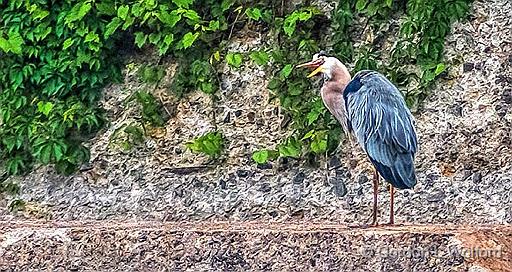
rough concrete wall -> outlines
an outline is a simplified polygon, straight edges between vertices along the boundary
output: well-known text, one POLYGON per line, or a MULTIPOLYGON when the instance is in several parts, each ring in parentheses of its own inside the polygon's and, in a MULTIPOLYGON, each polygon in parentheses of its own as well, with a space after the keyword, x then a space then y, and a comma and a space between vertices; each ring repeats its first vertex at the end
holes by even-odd
MULTIPOLYGON (((151 129, 144 144, 129 151, 122 151, 113 144, 113 138, 122 126, 135 122, 132 105, 124 103, 131 93, 141 88, 153 88, 137 81, 133 71, 128 68, 126 84, 111 86, 106 90, 103 103, 112 124, 90 141, 93 161, 72 177, 57 176, 51 169, 43 167, 24 177, 18 179, 22 187, 21 196, 28 203, 26 211, 14 214, 2 209, 1 219, 44 217, 56 219, 151 219, 167 221, 200 220, 242 220, 259 219, 280 220, 297 219, 349 223, 364 223, 370 215, 372 199, 369 164, 363 154, 346 146, 335 158, 330 158, 331 165, 342 164, 340 169, 327 173, 322 162, 320 169, 305 168, 293 160, 272 164, 271 169, 257 168, 250 157, 253 150, 273 146, 289 132, 280 128, 283 117, 276 102, 268 102, 269 94, 265 88, 268 74, 249 64, 238 71, 225 67, 221 76, 222 83, 218 101, 214 103, 204 94, 194 93, 179 102, 169 95, 167 84, 175 69, 170 61, 167 78, 155 91, 172 117, 163 129, 151 129), (228 141, 223 163, 210 165, 205 157, 193 154, 184 148, 185 142, 214 128, 221 129, 228 141)), ((433 223, 512 223, 512 190, 511 130, 512 112, 508 110, 512 102, 512 35, 511 2, 507 0, 475 1, 472 20, 455 25, 447 43, 447 56, 455 65, 450 69, 448 79, 441 80, 430 98, 416 117, 421 146, 417 159, 418 184, 414 190, 400 191, 396 194, 396 214, 398 222, 433 223)), ((236 38, 232 45, 233 49, 245 51, 259 46, 266 41, 259 33, 236 38)), ((380 217, 385 218, 389 201, 386 187, 380 186, 380 217)))

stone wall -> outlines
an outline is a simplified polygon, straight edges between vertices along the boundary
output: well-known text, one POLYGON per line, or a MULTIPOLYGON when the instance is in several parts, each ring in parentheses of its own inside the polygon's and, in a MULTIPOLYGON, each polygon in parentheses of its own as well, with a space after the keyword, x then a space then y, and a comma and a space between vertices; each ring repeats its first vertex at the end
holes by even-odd
MULTIPOLYGON (((269 77, 263 70, 249 64, 243 66, 241 70, 223 69, 218 100, 214 103, 209 96, 197 92, 178 101, 167 90, 176 65, 167 59, 168 73, 162 84, 157 87, 139 82, 134 68, 142 62, 155 62, 142 56, 134 56, 134 63, 127 66, 125 83, 108 87, 102 102, 111 123, 88 143, 91 149, 91 162, 71 177, 58 175, 49 167, 40 167, 27 176, 10 178, 21 185, 20 198, 26 202, 25 210, 11 213, 5 208, 0 209, 0 217, 4 222, 41 218, 59 221, 76 220, 100 220, 109 221, 146 220, 171 223, 196 221, 207 222, 313 222, 339 224, 363 224, 370 218, 372 198, 371 166, 361 152, 346 145, 335 156, 322 160, 319 168, 308 168, 293 160, 283 160, 258 168, 251 160, 252 152, 261 148, 272 147, 289 133, 282 125, 286 121, 276 101, 270 101, 266 83, 269 77), (149 89, 164 103, 169 119, 164 128, 149 129, 144 143, 125 151, 119 143, 125 139, 122 131, 125 126, 138 123, 135 105, 126 102, 131 93, 141 89, 149 89), (206 157, 192 153, 183 146, 185 142, 215 128, 221 130, 227 139, 226 151, 220 163, 210 163, 206 157), (326 161, 331 166, 339 166, 336 171, 326 171, 326 161)), ((415 115, 420 147, 416 161, 419 184, 412 190, 397 191, 395 200, 396 222, 410 224, 512 224, 512 113, 509 109, 512 103, 512 3, 508 0, 476 1, 470 21, 455 24, 447 42, 446 55, 452 65, 445 79, 441 79, 421 110, 415 115)), ((267 40, 260 34, 248 33, 233 40, 232 47, 241 51, 260 47, 267 40)), ((379 199, 381 222, 386 222, 389 197, 386 186, 381 186, 379 199)), ((237 233, 228 239, 248 239, 250 248, 258 235, 237 233)), ((322 234, 314 243, 341 237, 322 234)), ((3 196, 0 207, 6 207, 12 198, 3 196)), ((396 243, 417 239, 431 239, 410 237, 396 243)), ((233 251, 230 256, 236 259, 237 253, 233 251)), ((303 239, 292 235, 289 239, 303 239)), ((205 240, 215 240, 213 235, 205 240)))
MULTIPOLYGON (((163 129, 152 129, 144 144, 124 152, 116 145, 117 133, 126 125, 136 122, 133 106, 125 101, 135 90, 155 88, 137 81, 132 64, 126 71, 126 83, 107 88, 103 103, 112 124, 90 141, 92 153, 91 163, 72 177, 57 176, 51 169, 43 167, 18 180, 22 186, 21 198, 28 203, 27 217, 38 215, 54 219, 151 219, 167 221, 184 220, 243 220, 256 219, 285 220, 290 218, 352 223, 363 222, 369 217, 372 200, 371 167, 361 152, 346 145, 340 153, 329 159, 332 165, 342 165, 337 171, 326 172, 324 161, 318 169, 305 168, 293 159, 258 168, 251 160, 251 153, 259 148, 272 147, 289 132, 281 128, 283 117, 276 101, 269 102, 269 94, 265 87, 268 75, 257 67, 248 65, 237 71, 225 67, 221 76, 222 83, 218 101, 213 103, 210 97, 198 92, 178 101, 169 94, 169 82, 175 69, 170 61, 166 80, 154 92, 164 103, 171 117, 163 129), (215 128, 221 130, 227 139, 226 153, 221 164, 210 164, 205 157, 193 154, 184 147, 185 142, 215 128)), ((431 223, 512 223, 512 173, 511 130, 512 112, 508 111, 512 101, 511 20, 507 14, 511 9, 511 1, 497 0, 491 3, 476 1, 471 21, 456 24, 447 43, 447 57, 453 65, 446 79, 441 80, 416 118, 420 147, 416 162, 419 182, 414 190, 398 191, 396 201, 398 222, 431 223)), ((265 43, 265 38, 255 34, 236 37, 231 46, 237 50, 249 50, 265 43)), ((380 186, 381 216, 386 216, 389 198, 386 186, 380 186)), ((8 219, 14 215, 3 210, 3 218, 8 219)))

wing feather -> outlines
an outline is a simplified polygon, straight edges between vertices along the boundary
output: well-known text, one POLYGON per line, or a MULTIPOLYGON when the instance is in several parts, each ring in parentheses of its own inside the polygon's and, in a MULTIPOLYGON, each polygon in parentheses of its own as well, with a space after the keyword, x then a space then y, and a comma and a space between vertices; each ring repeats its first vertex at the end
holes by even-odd
POLYGON ((417 137, 414 129, 412 116, 404 101, 402 96, 396 87, 382 75, 373 71, 365 71, 357 74, 352 81, 357 80, 358 89, 349 91, 346 95, 345 99, 349 123, 358 142, 367 153, 381 175, 389 182, 398 188, 412 188, 416 183, 413 159, 417 149, 417 137))

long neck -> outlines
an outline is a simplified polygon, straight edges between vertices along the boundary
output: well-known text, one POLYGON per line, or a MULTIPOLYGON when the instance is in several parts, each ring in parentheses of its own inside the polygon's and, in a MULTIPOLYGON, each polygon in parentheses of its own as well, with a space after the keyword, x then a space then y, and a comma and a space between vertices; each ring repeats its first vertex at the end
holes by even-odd
POLYGON ((344 90, 351 80, 351 76, 346 66, 340 62, 331 68, 330 78, 325 81, 322 91, 329 92, 334 92, 342 94, 344 90))
POLYGON ((343 93, 346 87, 349 83, 351 79, 350 73, 349 73, 347 68, 343 64, 339 63, 341 64, 336 66, 332 70, 330 79, 326 80, 321 90, 321 94, 325 105, 340 123, 347 134, 348 130, 345 105, 343 97, 343 93))
POLYGON ((340 62, 335 66, 333 68, 331 80, 343 85, 343 90, 348 84, 351 80, 351 76, 348 70, 345 65, 340 62))

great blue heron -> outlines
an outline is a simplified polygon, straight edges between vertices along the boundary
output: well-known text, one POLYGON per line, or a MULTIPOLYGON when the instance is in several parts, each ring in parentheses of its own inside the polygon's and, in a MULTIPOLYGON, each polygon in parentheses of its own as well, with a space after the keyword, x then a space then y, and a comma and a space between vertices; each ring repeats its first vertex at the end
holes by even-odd
POLYGON ((413 118, 399 90, 384 76, 376 71, 364 70, 357 73, 353 79, 345 65, 335 57, 330 57, 322 53, 314 55, 312 61, 296 66, 300 67, 307 67, 315 70, 308 75, 308 78, 321 73, 324 79, 324 83, 321 89, 321 95, 325 105, 331 113, 341 124, 345 133, 356 140, 368 156, 375 169, 373 177, 374 198, 372 226, 377 226, 377 198, 379 178, 379 173, 390 185, 390 218, 389 225, 394 224, 394 187, 401 189, 411 189, 417 184, 414 165, 414 157, 417 150, 417 138, 413 124, 413 118))

